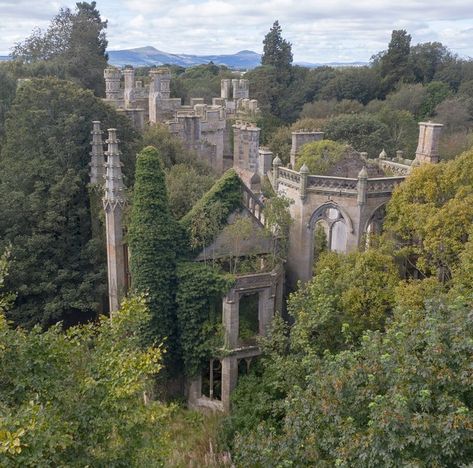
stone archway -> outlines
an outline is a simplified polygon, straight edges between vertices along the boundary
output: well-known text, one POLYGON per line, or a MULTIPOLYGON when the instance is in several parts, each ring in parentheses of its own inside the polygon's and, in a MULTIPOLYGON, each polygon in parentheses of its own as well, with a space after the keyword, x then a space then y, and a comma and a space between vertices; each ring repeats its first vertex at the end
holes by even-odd
POLYGON ((387 202, 383 202, 375 208, 369 217, 364 227, 363 232, 366 238, 366 241, 368 244, 370 235, 378 235, 382 233, 384 220, 386 215, 386 210, 387 202))
POLYGON ((314 233, 317 226, 323 224, 327 237, 327 246, 329 250, 346 253, 348 251, 347 242, 349 233, 353 232, 353 227, 352 222, 349 216, 342 207, 333 202, 328 202, 318 207, 313 213, 307 227, 310 231, 310 264, 313 265, 314 261, 314 233))

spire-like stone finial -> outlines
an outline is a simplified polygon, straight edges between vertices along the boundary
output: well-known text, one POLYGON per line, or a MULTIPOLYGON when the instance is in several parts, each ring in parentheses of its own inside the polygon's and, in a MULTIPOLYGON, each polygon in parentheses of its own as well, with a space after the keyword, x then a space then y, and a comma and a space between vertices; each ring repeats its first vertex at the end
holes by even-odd
POLYGON ((100 121, 93 121, 93 128, 91 132, 92 138, 91 145, 93 150, 90 152, 91 158, 91 162, 89 163, 90 169, 90 185, 102 185, 103 183, 105 172, 105 163, 103 147, 102 135, 103 133, 100 126, 100 121))
POLYGON ((282 164, 282 162, 280 158, 278 157, 280 156, 276 156, 273 160, 272 165, 275 166, 281 166, 282 164))
POLYGON ((385 159, 387 158, 387 154, 384 148, 383 149, 379 155, 380 160, 381 159, 385 159))
POLYGON ((104 208, 106 210, 113 210, 118 206, 123 207, 126 201, 124 193, 125 186, 123 185, 122 164, 120 161, 120 152, 118 148, 119 141, 116 136, 116 129, 108 129, 108 138, 106 142, 108 145, 108 149, 106 153, 107 157, 105 180, 105 192, 103 200, 104 208))
POLYGON ((368 178, 368 174, 366 166, 363 166, 358 175, 358 179, 366 179, 368 178))
POLYGON ((304 174, 308 174, 309 173, 309 169, 307 165, 304 163, 300 169, 300 171, 299 172, 304 174))

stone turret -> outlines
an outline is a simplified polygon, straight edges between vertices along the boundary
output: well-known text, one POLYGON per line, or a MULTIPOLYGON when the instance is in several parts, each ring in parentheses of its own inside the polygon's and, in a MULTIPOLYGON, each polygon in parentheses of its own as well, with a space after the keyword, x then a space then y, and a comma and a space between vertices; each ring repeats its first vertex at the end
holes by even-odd
POLYGON ((234 165, 235 169, 249 170, 254 173, 258 171, 259 157, 259 142, 260 128, 248 123, 237 122, 233 127, 234 131, 234 165))
POLYGON ((149 91, 149 119, 151 123, 155 123, 159 121, 159 111, 160 101, 169 100, 170 98, 170 91, 171 73, 168 68, 160 68, 156 69, 152 69, 149 74, 150 78, 149 91))
POLYGON ((90 153, 91 158, 91 162, 89 163, 90 169, 90 185, 102 185, 104 180, 105 169, 104 165, 105 165, 102 136, 103 133, 100 126, 100 121, 93 121, 93 130, 91 131, 92 137, 92 143, 91 141, 92 150, 90 153))
POLYGON ((135 103, 135 72, 133 68, 127 68, 123 71, 124 77, 124 103, 126 109, 133 108, 135 103))
POLYGON ((117 101, 121 98, 121 94, 120 85, 121 74, 120 70, 114 67, 109 67, 104 70, 104 74, 106 89, 106 100, 117 101))
POLYGON ((419 122, 419 137, 415 161, 420 164, 427 163, 439 163, 439 141, 443 125, 441 124, 430 122, 419 122))
POLYGON ((290 162, 293 169, 296 164, 296 155, 305 144, 310 143, 314 141, 318 141, 323 139, 324 133, 322 132, 308 131, 296 131, 292 133, 292 143, 290 155, 290 162))
POLYGON ((125 267, 126 263, 125 252, 125 247, 123 241, 123 209, 126 202, 120 158, 120 153, 118 149, 118 141, 116 137, 116 129, 108 129, 108 138, 106 142, 108 145, 105 181, 105 191, 103 199, 103 205, 105 213, 107 254, 108 272, 109 302, 110 314, 111 314, 119 309, 121 300, 124 296, 126 292, 126 276, 125 267))

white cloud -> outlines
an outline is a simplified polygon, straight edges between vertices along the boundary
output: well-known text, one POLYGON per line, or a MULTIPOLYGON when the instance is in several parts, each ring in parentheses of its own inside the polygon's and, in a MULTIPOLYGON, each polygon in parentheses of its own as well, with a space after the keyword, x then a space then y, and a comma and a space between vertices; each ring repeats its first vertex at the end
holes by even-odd
MULTIPOLYGON (((323 61, 337 61, 368 60, 371 55, 387 47, 392 29, 401 28, 407 29, 414 39, 412 43, 439 40, 462 55, 473 55, 473 11, 470 0, 452 0, 448 2, 437 0, 359 0, 355 2, 347 0, 219 0, 99 0, 98 6, 103 16, 109 20, 108 34, 110 50, 150 45, 168 52, 205 54, 218 53, 232 53, 242 49, 261 51, 263 38, 275 19, 279 19, 283 29, 283 35, 292 42, 295 60, 318 62, 323 61)), ((8 51, 14 42, 24 38, 35 25, 44 27, 60 6, 74 6, 74 1, 0 1, 1 33, 0 54, 8 51)))

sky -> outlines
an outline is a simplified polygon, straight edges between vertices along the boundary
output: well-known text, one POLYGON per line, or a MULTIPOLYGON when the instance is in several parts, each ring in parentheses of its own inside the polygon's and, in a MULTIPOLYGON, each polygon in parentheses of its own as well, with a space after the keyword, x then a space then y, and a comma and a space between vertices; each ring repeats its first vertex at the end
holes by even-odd
MULTIPOLYGON (((242 50, 262 51, 262 40, 276 18, 283 28, 283 36, 292 43, 294 60, 298 62, 341 62, 368 61, 372 55, 387 48, 392 29, 406 29, 412 36, 412 43, 439 41, 463 57, 473 56, 473 5, 471 0, 276 0, 97 0, 97 7, 108 22, 107 36, 110 51, 151 45, 166 52, 196 54, 200 55, 232 53, 242 50)), ((35 27, 46 28, 50 19, 63 7, 74 7, 76 1, 22 0, 0 0, 0 55, 7 55, 14 44, 28 36, 35 27)))

